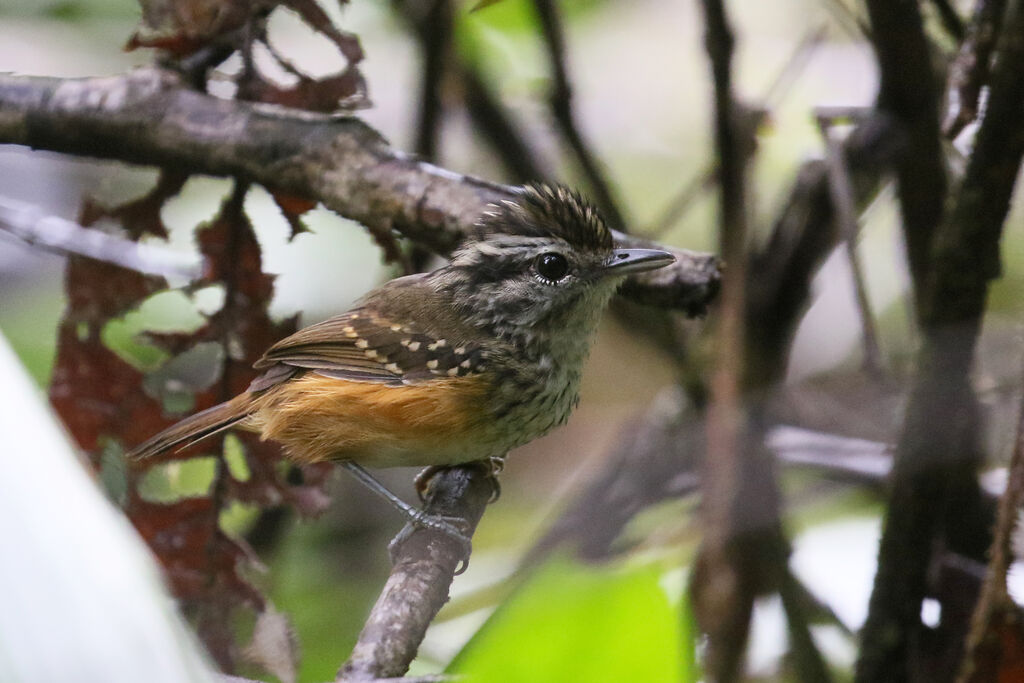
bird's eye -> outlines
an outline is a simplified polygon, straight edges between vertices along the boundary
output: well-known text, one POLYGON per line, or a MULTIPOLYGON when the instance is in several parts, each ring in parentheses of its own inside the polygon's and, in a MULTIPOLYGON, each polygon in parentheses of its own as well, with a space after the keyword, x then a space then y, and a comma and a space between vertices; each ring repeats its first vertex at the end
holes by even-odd
POLYGON ((551 282, 557 282, 563 279, 568 273, 569 265, 565 257, 558 253, 551 252, 538 255, 535 263, 535 267, 538 274, 543 278, 551 282))

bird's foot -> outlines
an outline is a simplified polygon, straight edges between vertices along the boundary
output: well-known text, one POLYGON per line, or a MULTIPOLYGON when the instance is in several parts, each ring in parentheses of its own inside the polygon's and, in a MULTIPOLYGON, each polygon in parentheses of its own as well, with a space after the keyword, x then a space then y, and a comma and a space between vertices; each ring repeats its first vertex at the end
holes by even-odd
MULTIPOLYGON (((493 504, 501 497, 501 487, 498 475, 503 471, 505 464, 505 456, 493 456, 476 462, 486 468, 492 483, 493 491, 489 503, 493 504)), ((450 467, 433 465, 425 468, 417 474, 414 480, 415 490, 421 502, 425 503, 430 484, 434 477, 440 472, 450 467)))
POLYGON ((458 575, 464 573, 468 567, 469 559, 472 549, 471 539, 468 534, 470 524, 462 518, 433 515, 420 511, 401 530, 389 544, 388 549, 392 565, 396 564, 398 551, 411 537, 413 533, 419 529, 427 529, 444 534, 459 544, 461 553, 454 575, 458 575))

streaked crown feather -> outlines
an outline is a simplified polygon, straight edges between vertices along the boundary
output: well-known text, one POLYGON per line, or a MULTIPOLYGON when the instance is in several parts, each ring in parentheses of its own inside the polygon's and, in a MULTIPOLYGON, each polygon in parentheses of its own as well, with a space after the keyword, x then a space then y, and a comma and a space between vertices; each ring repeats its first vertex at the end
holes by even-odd
POLYGON ((486 234, 509 234, 561 238, 577 249, 604 250, 613 248, 612 234, 595 207, 586 200, 576 191, 564 186, 531 183, 522 187, 514 200, 505 200, 483 215, 478 224, 479 229, 486 234))

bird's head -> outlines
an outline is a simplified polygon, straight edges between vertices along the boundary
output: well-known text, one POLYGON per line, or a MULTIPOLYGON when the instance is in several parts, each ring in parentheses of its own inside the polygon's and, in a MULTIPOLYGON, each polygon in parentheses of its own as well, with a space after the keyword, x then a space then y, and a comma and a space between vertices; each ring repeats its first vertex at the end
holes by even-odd
POLYGON ((433 277, 438 287, 452 295, 455 306, 475 324, 514 334, 524 329, 548 330, 587 335, 595 327, 599 313, 627 274, 668 266, 675 259, 667 252, 651 249, 615 249, 612 234, 597 210, 576 192, 564 187, 533 184, 522 187, 515 198, 503 201, 484 214, 478 224, 476 234, 455 253, 450 263, 433 277))

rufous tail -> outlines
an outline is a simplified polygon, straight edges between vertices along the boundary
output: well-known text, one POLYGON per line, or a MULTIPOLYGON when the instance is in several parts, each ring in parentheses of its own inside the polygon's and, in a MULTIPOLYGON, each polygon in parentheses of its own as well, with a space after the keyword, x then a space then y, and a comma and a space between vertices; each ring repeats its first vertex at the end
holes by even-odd
POLYGON ((230 400, 197 413, 160 432, 128 453, 130 459, 142 459, 195 444, 202 440, 234 425, 248 417, 255 407, 250 393, 246 392, 230 400))

